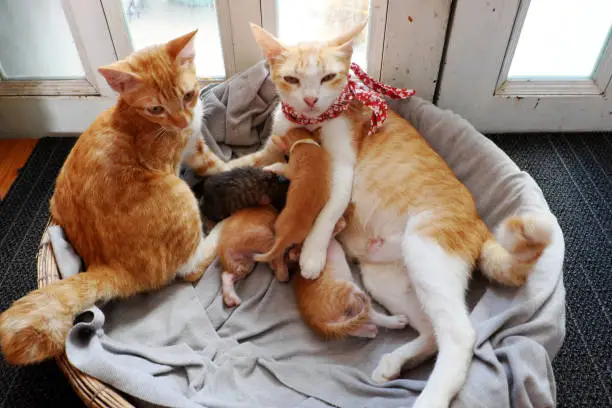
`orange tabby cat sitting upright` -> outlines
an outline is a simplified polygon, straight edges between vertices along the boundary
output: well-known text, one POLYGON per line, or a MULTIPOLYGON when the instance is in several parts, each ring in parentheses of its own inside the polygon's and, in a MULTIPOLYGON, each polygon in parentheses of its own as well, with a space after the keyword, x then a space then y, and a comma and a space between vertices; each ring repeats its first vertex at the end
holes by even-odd
POLYGON ((0 316, 0 340, 4 357, 13 364, 29 364, 63 353, 65 339, 75 315, 97 302, 159 288, 178 276, 190 281, 199 280, 207 263, 197 202, 189 187, 177 175, 182 159, 199 174, 223 170, 225 166, 207 148, 199 131, 201 117, 194 57, 194 31, 165 44, 148 48, 130 55, 127 59, 98 69, 119 96, 116 106, 102 113, 80 137, 65 163, 58 177, 51 207, 53 221, 63 227, 68 238, 87 266, 87 271, 34 291, 17 301, 0 316))

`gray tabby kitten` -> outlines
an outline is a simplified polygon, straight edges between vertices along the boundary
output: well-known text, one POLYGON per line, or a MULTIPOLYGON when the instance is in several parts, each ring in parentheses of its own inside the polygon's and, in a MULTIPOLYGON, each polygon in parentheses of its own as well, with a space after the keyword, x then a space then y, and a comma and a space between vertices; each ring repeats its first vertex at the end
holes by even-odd
POLYGON ((200 210, 204 221, 208 220, 212 223, 216 223, 228 217, 236 211, 244 208, 262 205, 271 204, 277 211, 281 211, 285 204, 287 192, 289 185, 289 180, 281 176, 253 167, 242 167, 208 176, 191 187, 192 190, 199 201, 200 210))

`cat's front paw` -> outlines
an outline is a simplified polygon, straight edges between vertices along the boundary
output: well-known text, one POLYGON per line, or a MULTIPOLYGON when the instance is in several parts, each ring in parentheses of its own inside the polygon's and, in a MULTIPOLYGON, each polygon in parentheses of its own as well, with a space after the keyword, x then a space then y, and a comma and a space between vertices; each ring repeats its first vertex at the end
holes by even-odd
POLYGON ((314 279, 318 278, 325 265, 326 259, 326 248, 313 247, 304 245, 300 257, 300 263, 301 275, 306 279, 314 279))
POLYGON ((402 365, 402 361, 397 358, 393 353, 389 353, 382 356, 381 360, 375 369, 372 374, 372 379, 375 383, 379 384, 383 384, 387 382, 395 379, 399 377, 401 371, 402 365))

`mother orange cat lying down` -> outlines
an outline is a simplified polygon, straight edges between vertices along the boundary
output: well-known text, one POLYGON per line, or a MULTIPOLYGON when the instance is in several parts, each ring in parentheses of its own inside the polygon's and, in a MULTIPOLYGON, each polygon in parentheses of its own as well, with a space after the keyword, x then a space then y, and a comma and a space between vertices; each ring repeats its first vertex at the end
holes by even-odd
POLYGON ((225 166, 205 145, 199 130, 202 112, 198 96, 199 90, 194 63, 194 37, 195 31, 167 43, 136 52, 127 58, 99 70, 119 96, 116 106, 100 114, 91 126, 80 136, 59 174, 51 204, 52 219, 62 227, 76 250, 83 258, 87 266, 87 271, 37 290, 18 300, 0 316, 0 340, 4 357, 11 363, 28 364, 61 354, 75 315, 99 301, 128 296, 165 285, 177 276, 190 281, 198 280, 211 260, 204 258, 206 254, 198 205, 189 187, 177 175, 182 160, 201 174, 223 170, 225 166))
MULTIPOLYGON (((409 324, 419 332, 419 337, 383 357, 372 374, 373 381, 382 383, 397 377, 403 367, 418 365, 439 351, 434 368, 423 391, 415 403, 415 408, 445 408, 465 382, 476 338, 465 304, 465 290, 472 270, 477 263, 488 278, 509 285, 522 285, 528 277, 533 266, 550 242, 553 222, 545 215, 527 214, 507 219, 500 227, 497 240, 479 216, 471 193, 455 176, 450 168, 407 121, 392 112, 377 132, 371 132, 372 109, 355 99, 345 105, 337 104, 340 96, 350 91, 349 73, 353 40, 365 26, 364 22, 345 33, 328 41, 287 46, 258 26, 252 25, 253 33, 267 60, 284 109, 277 109, 272 132, 278 136, 297 126, 295 117, 311 118, 310 130, 320 126, 322 145, 329 153, 332 165, 332 185, 330 198, 318 217, 304 244, 300 259, 301 273, 304 278, 317 278, 326 262, 327 247, 335 224, 351 202, 353 210, 347 218, 347 227, 338 237, 345 251, 359 262, 364 284, 369 293, 392 313, 408 316, 409 324), (330 119, 320 120, 333 105, 344 112, 330 119)), ((250 165, 266 166, 278 161, 281 156, 271 141, 260 151, 229 163, 233 166, 250 165)), ((213 251, 215 237, 211 237, 210 244, 213 251)))

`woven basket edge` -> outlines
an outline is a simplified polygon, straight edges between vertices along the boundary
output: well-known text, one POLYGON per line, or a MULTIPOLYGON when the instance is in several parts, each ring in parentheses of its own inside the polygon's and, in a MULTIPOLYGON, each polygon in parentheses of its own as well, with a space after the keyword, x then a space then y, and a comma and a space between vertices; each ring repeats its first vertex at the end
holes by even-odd
MULTIPOLYGON (((69 362, 65 353, 61 356, 56 358, 56 362, 76 393, 88 407, 101 408, 134 408, 134 406, 130 403, 117 391, 98 380, 80 371, 69 362)), ((48 236, 48 228, 54 224, 50 219, 45 228, 37 253, 37 272, 38 288, 43 287, 48 285, 59 279, 59 272, 56 261, 48 236)))

